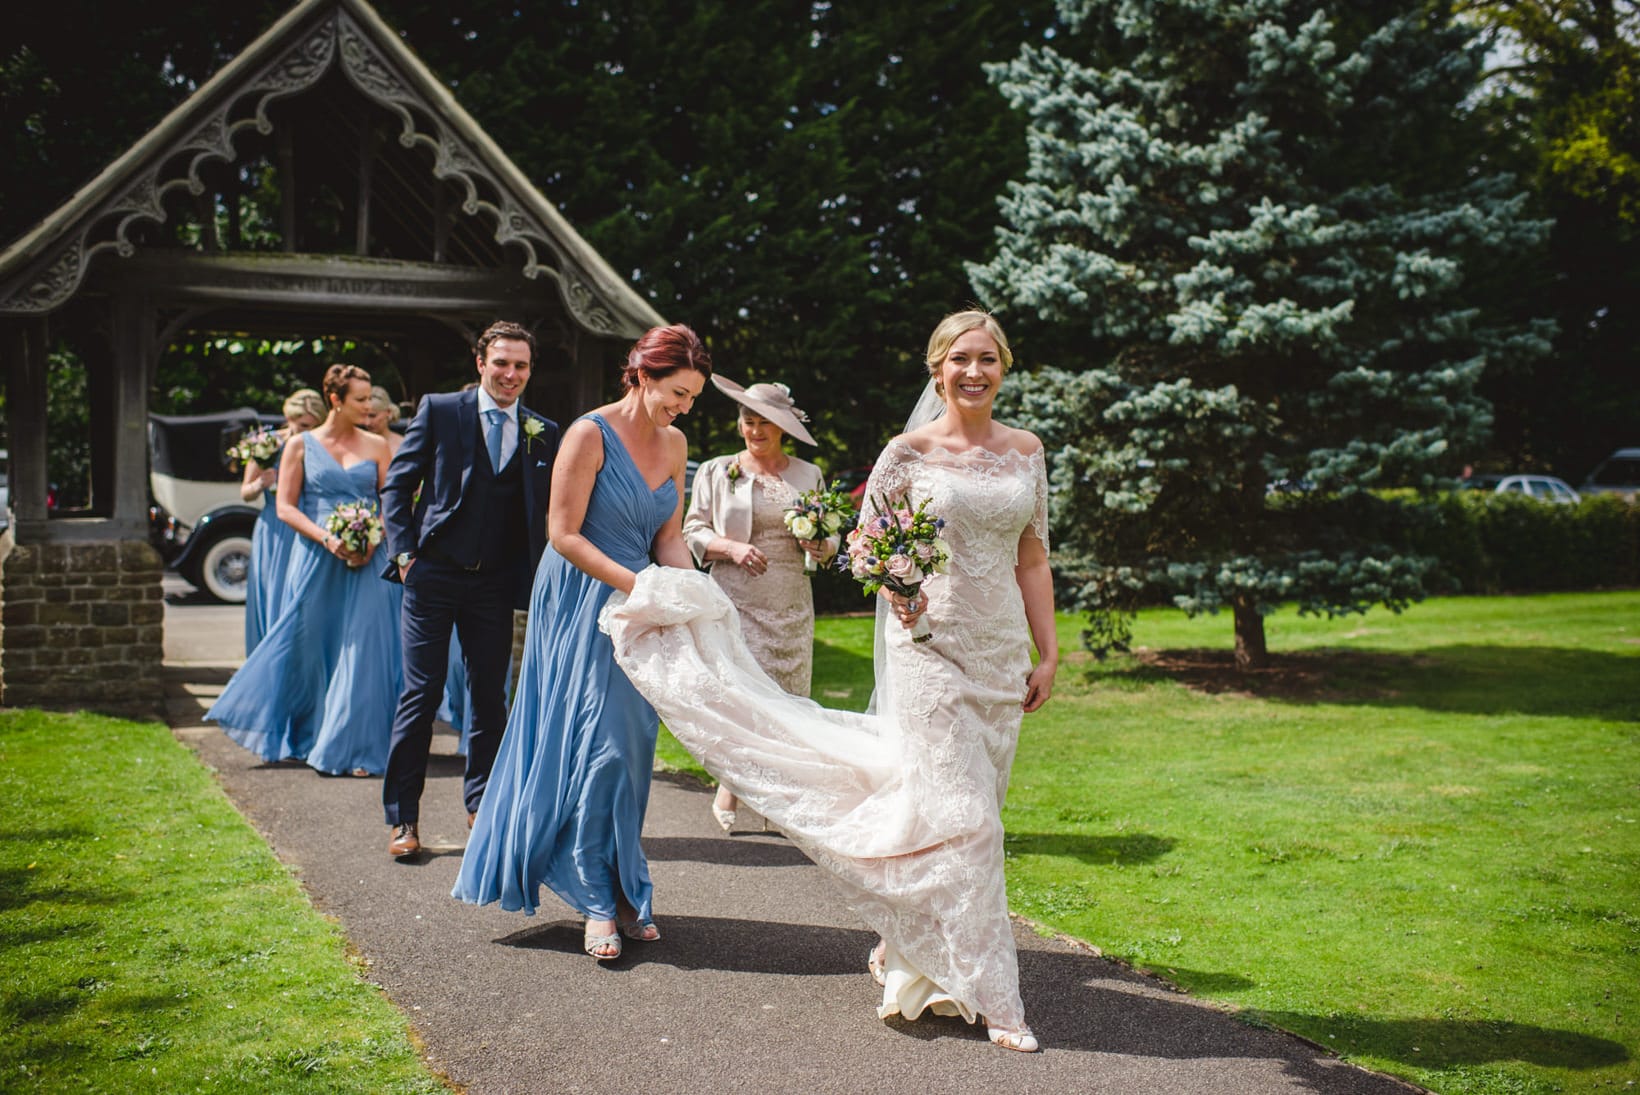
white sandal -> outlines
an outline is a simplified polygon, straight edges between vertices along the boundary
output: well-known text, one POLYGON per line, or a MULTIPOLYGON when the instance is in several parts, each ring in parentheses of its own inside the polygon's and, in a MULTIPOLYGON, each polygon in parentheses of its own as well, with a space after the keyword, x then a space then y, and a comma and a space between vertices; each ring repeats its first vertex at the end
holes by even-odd
POLYGON ((620 934, 633 941, 646 942, 659 942, 661 935, 658 928, 652 920, 622 920, 617 917, 617 929, 620 934))
POLYGON ((990 1042, 1010 1050, 1028 1053, 1038 1052, 1040 1048, 1038 1041, 1028 1028, 1014 1031, 988 1026, 987 1031, 990 1042))
POLYGON ((885 954, 879 954, 879 949, 885 947, 883 943, 878 943, 868 954, 868 970, 872 978, 879 987, 886 987, 885 954))
POLYGON ((601 962, 615 959, 620 956, 622 947, 619 931, 604 935, 594 934, 589 920, 584 927, 583 948, 587 954, 601 962), (598 953, 603 949, 613 947, 613 953, 598 953))

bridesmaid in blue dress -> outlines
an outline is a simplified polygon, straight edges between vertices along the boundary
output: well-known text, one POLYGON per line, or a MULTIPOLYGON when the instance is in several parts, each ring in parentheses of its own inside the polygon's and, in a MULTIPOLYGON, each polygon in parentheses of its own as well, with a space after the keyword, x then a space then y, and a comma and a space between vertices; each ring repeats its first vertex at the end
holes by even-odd
MULTIPOLYGON (((261 497, 263 503, 254 526, 245 605, 245 652, 247 657, 260 642, 281 606, 284 577, 295 532, 277 518, 276 493, 279 459, 277 452, 266 468, 253 460, 246 461, 241 487, 241 498, 248 504, 261 497)), ((282 445, 289 437, 314 429, 326 416, 325 406, 318 392, 304 388, 292 393, 282 407, 287 425, 275 433, 282 445)))
POLYGON ((549 544, 539 563, 532 593, 521 670, 509 718, 452 895, 475 905, 498 901, 503 908, 533 914, 542 883, 585 918, 584 950, 600 961, 619 956, 622 934, 633 940, 658 941, 647 861, 639 841, 648 799, 659 719, 615 663, 610 639, 598 629, 598 615, 614 588, 630 593, 637 573, 653 560, 667 566, 693 568, 681 530, 686 438, 672 423, 690 410, 711 372, 710 358, 695 332, 681 325, 651 329, 634 344, 623 372, 624 397, 576 420, 564 433, 554 470, 548 517, 549 544))
POLYGON ((457 752, 464 757, 467 752, 470 701, 464 661, 458 637, 452 632, 447 668, 445 689, 442 702, 435 717, 449 725, 459 734, 457 752))
POLYGON ((220 723, 232 739, 266 760, 303 759, 323 772, 377 775, 384 769, 399 672, 396 604, 385 584, 364 566, 375 549, 355 554, 324 528, 324 520, 342 503, 374 500, 389 463, 387 443, 361 427, 371 411, 369 375, 356 366, 332 365, 322 387, 332 410, 322 426, 288 440, 281 455, 277 515, 297 534, 286 572, 282 607, 260 644, 235 674, 205 718, 220 723))

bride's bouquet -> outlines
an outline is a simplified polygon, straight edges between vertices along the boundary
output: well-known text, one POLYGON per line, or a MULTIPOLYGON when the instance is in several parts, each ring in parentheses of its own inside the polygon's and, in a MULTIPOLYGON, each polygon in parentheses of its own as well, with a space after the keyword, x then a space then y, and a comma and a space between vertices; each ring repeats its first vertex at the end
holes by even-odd
POLYGON ((259 426, 249 431, 238 441, 229 447, 226 454, 234 468, 253 461, 263 468, 268 468, 274 456, 280 451, 282 442, 275 432, 259 426))
MULTIPOLYGON (((923 582, 930 574, 945 572, 950 559, 950 548, 940 535, 945 521, 927 513, 928 498, 913 509, 908 499, 896 504, 879 499, 875 516, 859 525, 847 535, 845 555, 839 560, 870 596, 885 587, 907 598, 916 598, 923 582)), ((912 641, 918 643, 930 641, 932 633, 925 614, 919 616, 912 628, 912 641)))
POLYGON ((383 526, 374 503, 362 501, 341 504, 326 518, 325 529, 337 537, 345 550, 351 554, 362 556, 383 538, 383 526))
MULTIPOLYGON (((796 540, 813 541, 838 534, 856 512, 849 495, 841 491, 827 488, 822 484, 819 488, 801 493, 784 514, 784 523, 796 540)), ((811 572, 817 569, 816 561, 805 553, 804 571, 811 572)))

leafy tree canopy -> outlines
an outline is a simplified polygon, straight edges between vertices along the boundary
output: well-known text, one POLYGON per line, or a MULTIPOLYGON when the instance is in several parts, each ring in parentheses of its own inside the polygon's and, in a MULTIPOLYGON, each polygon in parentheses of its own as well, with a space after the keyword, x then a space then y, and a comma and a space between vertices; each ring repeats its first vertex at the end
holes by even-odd
MULTIPOLYGON (((692 323, 706 336, 720 370, 738 380, 783 379, 818 423, 822 458, 834 468, 869 461, 921 383, 920 350, 934 321, 969 299, 963 263, 987 252, 1001 185, 1024 164, 1023 126, 984 78, 981 63, 1006 57, 1053 24, 1047 1, 841 5, 789 0, 708 0, 682 7, 658 0, 562 0, 526 5, 477 0, 455 9, 425 0, 382 0, 376 7, 579 231, 670 320, 692 323)), ((193 0, 157 0, 138 9, 66 0, 13 14, 13 45, 0 61, 0 109, 11 156, 0 167, 0 226, 12 237, 65 198, 282 13, 283 4, 205 5, 193 0)), ((707 449, 732 441, 731 406, 708 398, 693 429, 707 449)))
POLYGON ((1523 314, 1537 309, 1555 317, 1559 327, 1552 355, 1532 369, 1492 370, 1481 388, 1497 409, 1497 433, 1492 449, 1495 470, 1550 470, 1577 484, 1597 461, 1618 446, 1640 443, 1640 388, 1633 379, 1640 358, 1640 314, 1632 304, 1640 295, 1640 5, 1631 0, 1511 0, 1461 4, 1461 16, 1486 34, 1490 48, 1487 77, 1474 98, 1477 115, 1492 127, 1494 160, 1532 182, 1536 211, 1555 220, 1543 266, 1515 283, 1498 286, 1498 298, 1523 314))

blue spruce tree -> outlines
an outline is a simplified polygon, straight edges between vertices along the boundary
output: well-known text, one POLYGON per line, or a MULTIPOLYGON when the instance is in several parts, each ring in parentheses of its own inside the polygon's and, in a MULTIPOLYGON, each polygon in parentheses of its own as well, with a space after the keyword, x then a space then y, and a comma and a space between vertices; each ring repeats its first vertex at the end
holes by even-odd
POLYGON ((1482 369, 1544 353, 1546 325, 1509 326, 1488 317, 1486 290, 1543 241, 1547 226, 1524 215, 1525 198, 1508 179, 1477 166, 1464 106, 1480 71, 1479 49, 1446 8, 1414 0, 1062 0, 1059 14, 1071 33, 1052 47, 1026 45, 1014 60, 987 67, 991 79, 1029 120, 1029 173, 1004 196, 997 257, 968 271, 981 300, 1082 357, 1019 379, 1016 415, 1048 440, 1056 493, 1056 552, 1062 601, 1091 613, 1094 649, 1123 646, 1133 606, 1163 593, 1189 613, 1233 611, 1238 668, 1267 662, 1263 617, 1281 602, 1329 615, 1403 606, 1423 596, 1433 560, 1406 549, 1405 524, 1417 508, 1380 499, 1373 487, 1437 488, 1486 432, 1490 413, 1474 389, 1482 369))

